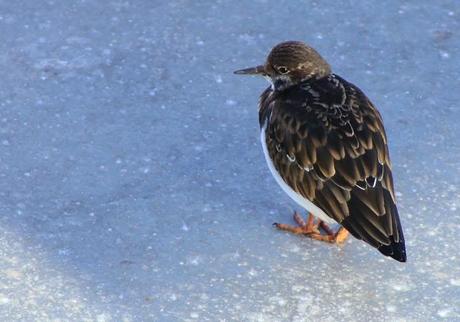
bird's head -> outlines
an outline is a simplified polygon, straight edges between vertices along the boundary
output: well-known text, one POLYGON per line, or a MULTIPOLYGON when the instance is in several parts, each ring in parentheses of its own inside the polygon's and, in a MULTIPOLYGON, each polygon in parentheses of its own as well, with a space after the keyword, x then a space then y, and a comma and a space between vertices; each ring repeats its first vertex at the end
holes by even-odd
POLYGON ((280 91, 297 84, 305 80, 315 78, 321 78, 330 74, 331 70, 329 64, 321 57, 317 51, 302 42, 294 41, 288 41, 276 45, 270 52, 264 65, 253 67, 235 71, 234 73, 240 75, 259 75, 263 76, 269 80, 274 90, 280 91))

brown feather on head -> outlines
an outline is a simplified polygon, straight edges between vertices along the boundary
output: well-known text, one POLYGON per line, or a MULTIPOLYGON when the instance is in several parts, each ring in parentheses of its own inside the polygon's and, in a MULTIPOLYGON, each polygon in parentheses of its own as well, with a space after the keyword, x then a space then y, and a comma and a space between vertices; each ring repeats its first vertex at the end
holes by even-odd
POLYGON ((253 75, 257 74, 262 75, 269 79, 275 90, 283 90, 302 81, 312 78, 321 78, 331 74, 331 69, 329 65, 319 54, 316 50, 302 42, 296 41, 287 41, 276 45, 270 52, 264 65, 259 66, 236 71, 235 74, 248 74, 253 75))
POLYGON ((274 47, 269 54, 264 68, 271 71, 273 76, 280 75, 291 74, 303 80, 313 77, 320 78, 329 75, 331 71, 329 64, 323 59, 315 49, 299 41, 287 41, 279 44, 274 47))

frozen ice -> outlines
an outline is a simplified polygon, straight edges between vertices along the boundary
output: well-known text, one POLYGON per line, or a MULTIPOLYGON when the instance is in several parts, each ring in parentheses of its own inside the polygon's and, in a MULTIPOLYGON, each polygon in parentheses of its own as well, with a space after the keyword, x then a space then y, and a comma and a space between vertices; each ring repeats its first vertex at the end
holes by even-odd
POLYGON ((53 1, 0 1, 0 315, 0 321, 437 321, 460 321, 460 254, 458 244, 460 225, 460 117, 458 81, 460 77, 460 5, 454 1, 293 1, 53 1), (233 70, 261 64, 272 45, 286 39, 306 40, 329 61, 335 72, 362 88, 382 112, 389 140, 399 207, 407 241, 408 261, 405 265, 386 258, 362 242, 351 239, 341 248, 278 232, 270 225, 274 222, 292 222, 292 212, 300 209, 281 191, 267 169, 259 142, 257 104, 259 94, 269 85, 262 79, 232 75, 233 70))

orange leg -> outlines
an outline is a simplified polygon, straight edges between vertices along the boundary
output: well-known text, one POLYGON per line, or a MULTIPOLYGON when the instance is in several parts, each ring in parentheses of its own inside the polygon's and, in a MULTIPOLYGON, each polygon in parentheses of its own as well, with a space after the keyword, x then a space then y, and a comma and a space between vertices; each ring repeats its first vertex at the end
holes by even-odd
POLYGON ((309 213, 308 218, 306 223, 296 211, 293 217, 298 226, 294 226, 285 224, 276 223, 272 224, 279 229, 290 232, 296 234, 302 234, 307 236, 313 239, 327 242, 332 243, 343 244, 347 238, 349 233, 345 228, 341 227, 338 231, 334 233, 330 227, 326 223, 320 220, 315 224, 315 217, 309 213), (327 234, 324 235, 320 233, 320 228, 327 234))

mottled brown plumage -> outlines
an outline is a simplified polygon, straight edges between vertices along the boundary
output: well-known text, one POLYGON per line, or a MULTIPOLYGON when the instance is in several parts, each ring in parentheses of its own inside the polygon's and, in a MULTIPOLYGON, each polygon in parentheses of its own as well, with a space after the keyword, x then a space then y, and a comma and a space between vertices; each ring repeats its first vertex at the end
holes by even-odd
POLYGON ((314 49, 300 42, 286 42, 278 45, 271 51, 264 65, 235 72, 239 74, 261 74, 271 80, 272 86, 266 89, 261 96, 259 108, 259 120, 269 157, 278 173, 287 185, 298 194, 311 202, 344 227, 354 236, 379 249, 382 253, 399 261, 406 261, 406 257, 403 234, 396 206, 387 140, 381 116, 374 106, 359 88, 332 73, 329 66, 314 49))

